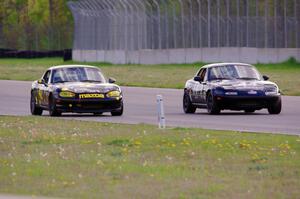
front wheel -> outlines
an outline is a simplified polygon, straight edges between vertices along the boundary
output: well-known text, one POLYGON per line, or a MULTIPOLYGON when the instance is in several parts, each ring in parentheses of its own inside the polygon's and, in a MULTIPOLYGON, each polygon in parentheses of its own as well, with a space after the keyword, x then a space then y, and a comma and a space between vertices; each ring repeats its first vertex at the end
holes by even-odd
POLYGON ((210 93, 208 93, 207 98, 207 109, 208 113, 212 115, 214 114, 218 114, 220 113, 220 109, 215 101, 215 99, 214 99, 212 94, 210 93))
POLYGON ((41 108, 37 106, 35 96, 34 97, 33 93, 31 93, 30 108, 32 116, 33 115, 42 115, 43 109, 41 109, 41 108))
POLYGON ((192 103, 188 94, 185 93, 183 97, 183 108, 184 112, 188 114, 189 113, 195 113, 196 109, 196 108, 192 103))
POLYGON ((119 110, 117 110, 111 111, 111 115, 114 116, 121 116, 123 113, 123 102, 121 102, 121 106, 119 110))
POLYGON ((281 98, 279 98, 276 102, 272 103, 268 108, 268 110, 269 114, 279 114, 281 111, 282 105, 281 98))
POLYGON ((56 105, 55 101, 53 97, 50 97, 49 100, 49 115, 52 117, 56 116, 60 116, 61 114, 61 112, 57 111, 56 105))

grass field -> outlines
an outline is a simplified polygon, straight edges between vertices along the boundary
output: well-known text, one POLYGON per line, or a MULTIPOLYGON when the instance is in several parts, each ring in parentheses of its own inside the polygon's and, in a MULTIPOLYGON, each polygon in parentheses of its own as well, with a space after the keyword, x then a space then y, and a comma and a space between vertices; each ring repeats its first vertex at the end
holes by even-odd
POLYGON ((247 198, 299 198, 300 192, 300 137, 296 136, 246 133, 177 128, 173 129, 161 130, 149 125, 127 125, 52 119, 48 117, 6 117, 0 116, 0 193, 75 198, 247 198))
MULTIPOLYGON (((193 76, 202 64, 200 63, 179 65, 181 64, 165 65, 116 65, 96 63, 88 63, 92 65, 100 66, 106 75, 117 79, 117 83, 124 86, 158 87, 165 88, 183 88, 186 80, 192 78, 193 76)), ((59 58, 47 58, 43 59, 0 59, 0 79, 17 80, 35 80, 39 78, 47 68, 54 65, 69 64, 75 64, 78 62, 63 62, 63 60, 59 58)), ((271 80, 278 83, 284 95, 300 95, 300 64, 292 60, 279 64, 258 64, 256 65, 261 73, 269 76, 271 80)))

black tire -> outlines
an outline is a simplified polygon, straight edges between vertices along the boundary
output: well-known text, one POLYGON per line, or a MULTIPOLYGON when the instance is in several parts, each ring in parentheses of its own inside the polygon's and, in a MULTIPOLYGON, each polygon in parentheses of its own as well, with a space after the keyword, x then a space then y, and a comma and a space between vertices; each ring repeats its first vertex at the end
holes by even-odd
POLYGON ((218 114, 220 113, 220 109, 214 99, 213 95, 210 93, 209 92, 206 99, 207 105, 207 110, 209 114, 213 115, 218 114))
POLYGON ((196 108, 192 103, 188 94, 185 93, 183 97, 183 109, 186 114, 188 114, 195 113, 196 109, 196 108))
POLYGON ((103 112, 97 112, 93 113, 95 116, 99 116, 103 114, 103 112))
POLYGON ((114 116, 121 116, 123 113, 123 108, 124 110, 123 103, 122 101, 121 103, 121 108, 118 110, 111 111, 111 115, 114 116))
POLYGON ((31 114, 34 115, 42 115, 43 109, 41 109, 41 108, 37 106, 34 94, 32 93, 31 92, 30 106, 31 114))
POLYGON ((255 111, 255 109, 247 109, 243 111, 246 113, 254 113, 255 111))
POLYGON ((280 114, 282 108, 282 104, 281 99, 280 97, 279 99, 268 107, 268 110, 269 114, 280 114))
POLYGON ((61 112, 57 111, 56 105, 53 97, 51 95, 49 98, 49 114, 51 117, 60 116, 61 116, 61 112))

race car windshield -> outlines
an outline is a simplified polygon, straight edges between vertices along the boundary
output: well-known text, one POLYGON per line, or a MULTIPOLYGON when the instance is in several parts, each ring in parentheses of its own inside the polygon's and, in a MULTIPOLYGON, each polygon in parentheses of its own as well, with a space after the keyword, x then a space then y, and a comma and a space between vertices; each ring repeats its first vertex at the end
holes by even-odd
POLYGON ((55 83, 74 82, 95 82, 104 83, 105 81, 105 79, 100 70, 96 69, 97 68, 79 67, 75 67, 73 68, 61 68, 53 70, 52 81, 50 82, 55 83))
POLYGON ((225 65, 223 66, 218 66, 210 68, 208 72, 208 79, 210 80, 214 80, 233 79, 254 80, 260 80, 261 78, 260 74, 259 73, 254 67, 246 65, 225 65))

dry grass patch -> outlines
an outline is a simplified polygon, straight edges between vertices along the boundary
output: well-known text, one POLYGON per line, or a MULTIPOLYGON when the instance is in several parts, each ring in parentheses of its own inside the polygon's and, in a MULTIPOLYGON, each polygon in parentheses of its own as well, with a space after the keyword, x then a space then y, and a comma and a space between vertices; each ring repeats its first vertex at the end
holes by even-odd
POLYGON ((0 193, 6 193, 75 198, 219 198, 297 198, 300 193, 300 138, 296 136, 246 133, 197 129, 179 128, 160 130, 150 125, 129 125, 54 119, 47 117, 0 117, 0 193))

